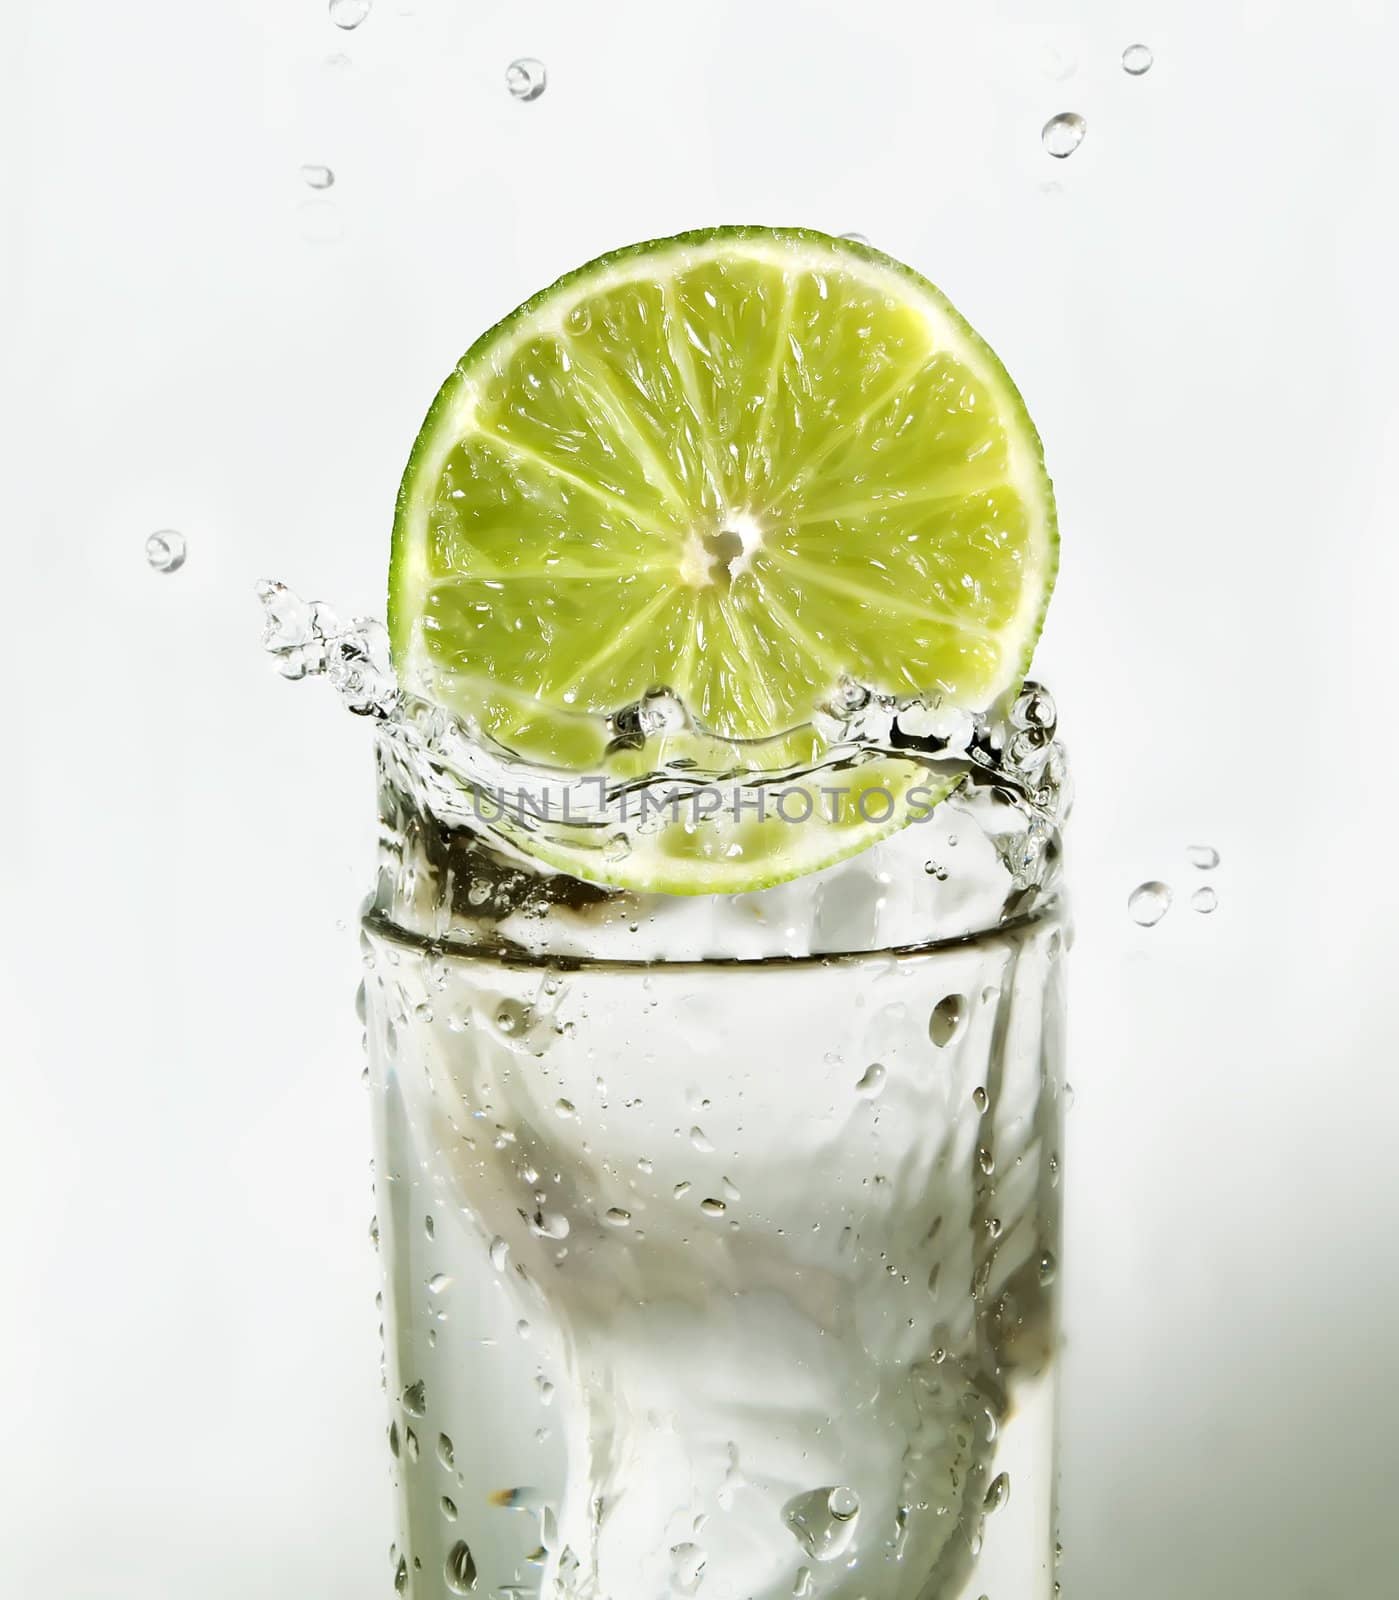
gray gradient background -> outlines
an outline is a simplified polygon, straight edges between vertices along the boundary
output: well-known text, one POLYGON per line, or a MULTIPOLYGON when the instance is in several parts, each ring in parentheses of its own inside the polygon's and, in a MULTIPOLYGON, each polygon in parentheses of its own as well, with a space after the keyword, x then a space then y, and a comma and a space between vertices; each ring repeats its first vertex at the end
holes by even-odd
POLYGON ((1323 8, 1226 2, 834 0, 381 0, 358 33, 332 29, 322 0, 8 0, 0 43, 0 407, 7 706, 0 1150, 5 1259, 0 1334, 0 1594, 60 1600, 365 1598, 389 1592, 390 1511, 372 1302, 367 1110, 359 1075, 353 911, 371 863, 367 734, 314 686, 288 687, 258 658, 253 580, 270 573, 352 610, 379 610, 391 498, 418 417, 460 348, 532 289, 605 247, 710 221, 771 220, 862 232, 931 275, 1001 351, 1040 422, 1061 501, 1064 569, 1039 665, 1058 696, 1077 771, 1067 1306, 1063 1441, 1064 1592, 1077 1600, 1366 1600, 1399 1590, 1394 1359, 1399 1313, 1394 877, 1394 624, 1399 576, 1399 231, 1393 202, 1399 14, 1379 0, 1323 8), (1220 848, 1217 915, 1189 911, 1188 843, 1220 848), (1154 875, 1175 885, 1176 909, 1151 932, 1126 918, 1131 885, 1154 875), (1088 117, 1088 139, 1067 163, 1043 154, 1038 128, 1062 108, 1088 117), (189 536, 185 570, 160 578, 141 559, 145 534, 168 524, 189 536), (518 54, 544 58, 551 86, 535 105, 513 103, 501 75, 518 54), (334 166, 333 212, 307 215, 301 162, 334 166), (1156 69, 1133 81, 1117 63, 1135 38, 1154 46, 1156 69))

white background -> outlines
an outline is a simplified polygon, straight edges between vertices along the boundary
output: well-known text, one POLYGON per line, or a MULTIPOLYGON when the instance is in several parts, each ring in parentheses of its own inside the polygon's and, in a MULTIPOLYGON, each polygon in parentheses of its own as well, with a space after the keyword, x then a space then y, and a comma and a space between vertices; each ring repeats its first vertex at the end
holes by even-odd
POLYGON ((66 1600, 366 1597, 389 1593, 390 1506, 373 1308, 367 1110, 359 1080, 354 909, 372 862, 368 733, 318 686, 288 687, 259 658, 253 581, 271 574, 351 610, 380 611, 392 496, 407 447, 436 384, 474 335, 554 275, 615 244, 712 222, 765 221, 858 231, 931 275, 1001 352, 1039 421, 1061 500, 1063 574, 1040 656, 1076 760, 1075 885, 1063 1518, 1069 1600, 1364 1600, 1396 1591, 1396 1123, 1394 622, 1399 571, 1399 248, 1394 193, 1399 15, 1381 0, 1308 6, 1203 0, 1024 0, 382 0, 353 34, 331 27, 323 0, 7 0, 0 40, 3 266, 0 371, 5 691, 1 1159, 5 1227, 0 1359, 0 1594, 66 1600), (1152 931, 1128 921, 1127 892, 1147 876, 1173 884, 1176 906, 1152 931), (1221 850, 1216 915, 1189 910, 1194 842, 1221 850), (1064 108, 1088 118, 1082 149, 1059 163, 1041 149, 1040 125, 1064 108), (190 558, 172 577, 146 567, 142 542, 162 525, 186 532, 190 558), (503 70, 519 54, 548 63, 543 99, 513 102, 503 70), (297 175, 302 162, 332 165, 339 181, 319 203, 297 175), (1119 53, 1139 38, 1157 53, 1148 77, 1126 77, 1119 53))

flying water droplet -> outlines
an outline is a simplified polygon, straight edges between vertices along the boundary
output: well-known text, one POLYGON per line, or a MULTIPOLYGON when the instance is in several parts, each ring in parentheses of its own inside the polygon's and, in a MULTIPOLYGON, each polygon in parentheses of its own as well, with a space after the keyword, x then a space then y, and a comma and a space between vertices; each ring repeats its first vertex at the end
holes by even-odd
POLYGON ((874 1098, 879 1094, 885 1085, 887 1074, 883 1065, 877 1062, 869 1066, 856 1084, 856 1092, 868 1098, 874 1098))
POLYGON ((476 1564, 469 1548, 464 1541, 457 1541, 447 1554, 444 1565, 444 1576, 448 1589, 455 1594, 468 1594, 475 1589, 477 1578, 476 1564))
POLYGON ((347 31, 358 27, 368 16, 372 7, 372 0, 329 0, 328 8, 330 19, 337 27, 347 31))
POLYGON ((335 184, 335 173, 329 166, 317 164, 303 164, 300 169, 300 176, 307 186, 315 190, 327 190, 335 184))
POLYGON ((1212 887, 1204 886, 1194 891, 1191 897, 1191 908, 1198 913, 1205 914, 1212 913, 1218 906, 1218 897, 1216 892, 1212 887))
POLYGON ((547 74, 544 64, 535 58, 520 58, 510 63, 506 73, 506 84, 512 96, 523 102, 535 101, 543 93, 547 85, 547 74))
POLYGON ((929 1023, 929 1036, 933 1044, 940 1048, 946 1046, 955 1035, 964 1015, 965 1003, 963 996, 955 994, 944 997, 934 1008, 929 1023))
POLYGON ((1172 903, 1172 893, 1168 886, 1156 880, 1149 880, 1137 886, 1129 896, 1128 909, 1133 921, 1144 928, 1154 926, 1165 916, 1172 903))
POLYGON ((179 570, 185 562, 187 551, 186 541, 183 535, 173 529, 164 529, 151 534, 145 542, 145 553, 148 564, 155 571, 166 574, 179 570))
POLYGON ((1080 146, 1086 133, 1087 123, 1080 114, 1073 112, 1062 112, 1051 118, 1042 128, 1042 141, 1047 152, 1057 159, 1063 159, 1073 154, 1080 146))
POLYGON ((1141 76, 1148 72, 1154 64, 1154 56, 1151 48, 1142 43, 1134 43, 1125 48, 1122 54, 1121 63, 1124 71, 1131 76, 1141 76))
POLYGON ((1188 859, 1193 866, 1202 871, 1212 870, 1218 866, 1221 858, 1218 850, 1211 846, 1205 845, 1191 845, 1187 851, 1188 859))

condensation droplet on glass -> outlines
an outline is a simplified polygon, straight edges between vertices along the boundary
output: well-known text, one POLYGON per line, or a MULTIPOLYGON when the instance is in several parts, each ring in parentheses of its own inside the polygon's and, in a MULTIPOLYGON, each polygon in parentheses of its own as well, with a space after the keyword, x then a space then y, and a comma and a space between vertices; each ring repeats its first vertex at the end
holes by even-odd
POLYGON ((179 570, 185 562, 187 551, 186 539, 176 530, 166 529, 151 534, 145 542, 145 554, 148 565, 155 571, 167 574, 179 570))
POLYGON ((423 1219, 425 1235, 430 1239, 434 1238, 435 1234, 435 1222, 433 1217, 428 1213, 423 1219))
POLYGON ((933 1044, 940 1048, 946 1046, 954 1036, 962 1020, 965 1008, 964 998, 959 994, 945 996, 934 1008, 929 1023, 929 1036, 933 1044))
POLYGON ((691 1128, 689 1137, 692 1144, 696 1150, 702 1153, 710 1153, 714 1152, 714 1146, 708 1139, 701 1128, 697 1125, 691 1128))
POLYGON ((554 1110, 557 1116, 565 1120, 573 1118, 576 1114, 576 1108, 571 1101, 561 1098, 555 1104, 554 1110))
POLYGON ((1217 892, 1211 887, 1204 886, 1194 891, 1191 897, 1191 905, 1193 910, 1201 914, 1210 914, 1217 908, 1218 902, 1217 892))
POLYGON ((418 1418, 424 1417, 426 1410, 426 1394, 424 1381, 420 1379, 406 1387, 402 1396, 404 1408, 411 1415, 418 1418))
POLYGON ((372 0, 329 0, 328 8, 330 19, 337 27, 347 31, 358 27, 369 15, 372 5, 372 0))
POLYGON ((1086 133, 1087 124, 1084 118, 1076 112, 1062 112, 1047 120, 1042 130, 1042 142, 1047 152, 1056 159, 1063 159, 1073 154, 1080 146, 1086 133))
POLYGON ((996 1512, 1007 1504, 1010 1494, 1010 1480, 1007 1472, 1001 1472, 990 1484, 984 1500, 984 1509, 989 1514, 996 1512))
POLYGON ((1153 927, 1165 916, 1172 903, 1172 892, 1166 884, 1155 880, 1149 880, 1137 886, 1129 896, 1128 909, 1132 920, 1142 927, 1153 927))
POLYGON ((882 1064, 875 1062, 868 1067, 856 1084, 856 1091, 864 1097, 873 1098, 878 1095, 884 1086, 887 1075, 886 1070, 882 1064))
POLYGON ((988 1176, 994 1173, 995 1165, 993 1153, 988 1147, 982 1146, 977 1150, 977 1163, 982 1173, 988 1176))
POLYGON ((795 1600, 805 1600, 812 1593, 813 1583, 813 1575, 810 1568, 806 1567, 799 1568, 793 1583, 792 1594, 795 1600))
POLYGON ((303 164, 300 169, 300 176, 307 186, 315 190, 327 190, 335 184, 335 173, 329 166, 317 164, 303 164))
POLYGON ((1221 858, 1218 850, 1211 846, 1205 845, 1190 845, 1187 851, 1187 856, 1192 866, 1202 871, 1212 870, 1218 866, 1221 858))
POLYGON ((449 1496, 441 1496, 440 1507, 443 1517, 450 1521, 455 1521, 459 1513, 455 1503, 449 1496))
POLYGON ((534 58, 519 58, 511 62, 506 72, 506 83, 511 95, 522 102, 534 102, 544 91, 547 84, 547 75, 544 63, 534 58))
POLYGON ((437 1442, 437 1454, 439 1461, 444 1468, 450 1470, 454 1469, 454 1447, 451 1439, 446 1433, 440 1433, 437 1442))
POLYGON ((489 1257, 492 1267, 497 1271, 504 1271, 507 1264, 509 1249, 508 1243, 502 1238, 497 1236, 491 1242, 489 1248, 489 1257))
POLYGON ((712 1197, 701 1200, 700 1207, 701 1211, 707 1215, 715 1217, 724 1215, 727 1209, 725 1203, 721 1200, 712 1197))
POLYGON ((394 1575, 394 1588, 396 1593, 401 1595, 407 1593, 408 1583, 408 1571, 406 1559, 400 1555, 398 1559, 394 1575))
POLYGON ((1057 1275, 1057 1261, 1052 1252, 1045 1251, 1040 1255, 1039 1266, 1039 1280, 1042 1285, 1047 1286, 1053 1283, 1057 1275))
POLYGON ((988 1108, 989 1100, 986 1089, 982 1086, 978 1085, 972 1092, 973 1105, 979 1114, 984 1114, 988 1108))
POLYGON ((429 1293, 434 1296, 439 1296, 446 1291, 452 1281, 450 1276, 441 1272, 432 1275, 427 1281, 426 1287, 429 1293))
POLYGON ((1150 47, 1143 43, 1135 43, 1126 47, 1122 53, 1121 62, 1124 71, 1131 76, 1141 76, 1148 72, 1154 63, 1154 56, 1150 47))
POLYGON ((629 1226, 631 1219, 631 1213, 621 1208, 614 1207, 608 1209, 605 1214, 605 1220, 609 1225, 620 1228, 629 1226))
POLYGON ((464 1541, 457 1541, 448 1552, 444 1565, 444 1576, 448 1589, 455 1594, 467 1594, 474 1590, 477 1580, 476 1564, 469 1548, 464 1541))

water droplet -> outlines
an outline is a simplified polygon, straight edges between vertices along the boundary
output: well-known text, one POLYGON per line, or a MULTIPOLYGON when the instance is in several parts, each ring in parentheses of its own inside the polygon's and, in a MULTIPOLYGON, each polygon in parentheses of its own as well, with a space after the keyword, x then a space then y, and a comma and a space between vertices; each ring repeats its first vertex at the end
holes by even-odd
POLYGON ((1141 42, 1130 45, 1124 49, 1121 59, 1123 70, 1131 76, 1141 76, 1148 72, 1154 63, 1154 56, 1151 48, 1141 42))
POLYGON ((879 1094, 885 1085, 887 1074, 883 1065, 877 1062, 869 1066, 856 1084, 856 1092, 868 1098, 874 1098, 879 1094))
POLYGON ((726 1211, 726 1206, 724 1202, 716 1198, 706 1198, 700 1202, 700 1210, 707 1215, 716 1217, 724 1215, 726 1211))
POLYGON ((437 1442, 437 1455, 440 1463, 446 1470, 454 1470, 454 1447, 451 1438, 444 1433, 440 1433, 437 1442))
POLYGON ((518 58, 510 64, 506 73, 506 84, 512 96, 523 102, 535 101, 545 90, 547 83, 547 74, 544 64, 535 58, 518 58))
POLYGON ((380 1235, 377 1216, 371 1217, 368 1234, 372 1246, 377 1252, 380 1242, 380 1235))
POLYGON ((869 245, 870 241, 867 236, 859 232, 853 231, 849 231, 841 234, 839 237, 845 240, 865 245, 869 245))
POLYGON ((1194 891, 1191 897, 1191 908, 1198 913, 1205 914, 1212 913, 1218 906, 1218 897, 1216 892, 1211 886, 1204 886, 1194 891))
POLYGON ((408 1460, 412 1463, 417 1463, 420 1458, 420 1448, 416 1433, 411 1427, 405 1425, 404 1436, 404 1449, 408 1460))
POLYGON ((507 1264, 509 1249, 507 1242, 502 1237, 496 1237, 491 1242, 489 1249, 489 1257, 491 1264, 495 1270, 504 1272, 507 1264))
POLYGON ((433 1217, 429 1214, 424 1216, 424 1232, 429 1239, 433 1239, 435 1235, 435 1222, 433 1217))
POLYGON ((990 1149, 984 1146, 978 1149, 977 1156, 977 1163, 982 1173, 988 1176, 994 1173, 995 1167, 994 1156, 990 1149))
POLYGON ((708 1139, 701 1128, 697 1125, 691 1128, 689 1137, 694 1148, 702 1153, 710 1153, 714 1152, 714 1146, 708 1139))
POLYGON ((927 860, 924 865, 924 870, 927 875, 932 877, 939 882, 947 882, 949 875, 948 869, 933 860, 927 860))
POLYGON ((604 1217, 607 1223, 616 1227, 627 1227, 631 1221, 631 1213, 621 1208, 614 1207, 607 1210, 604 1217))
POLYGON ((477 1568, 470 1550, 464 1541, 457 1541, 447 1554, 444 1566, 444 1576, 448 1589, 455 1594, 467 1594, 474 1590, 477 1580, 477 1568))
POLYGON ((1172 903, 1172 893, 1168 886, 1156 880, 1149 880, 1137 886, 1129 896, 1128 909, 1133 921, 1143 927, 1153 926, 1165 916, 1172 903))
POLYGON ((672 1587, 678 1592, 685 1595, 693 1595, 700 1586, 706 1565, 706 1556, 702 1548, 693 1542, 686 1542, 671 1546, 670 1553, 672 1568, 672 1587))
POLYGON ((396 1458, 400 1457, 401 1445, 399 1432, 396 1420, 390 1423, 387 1436, 391 1455, 396 1458))
POLYGON ((495 1018, 496 1026, 503 1034, 513 1035, 523 1031, 527 1021, 527 1010, 517 1001, 504 1001, 498 1009, 495 1018))
POLYGON ((979 1085, 973 1090, 972 1098, 974 1106, 979 1114, 984 1114, 988 1108, 989 1101, 986 1089, 979 1085))
POLYGON ((783 1508, 784 1521, 809 1556, 817 1562, 827 1562, 838 1558, 847 1551, 853 1539, 858 1520, 859 1499, 854 1490, 843 1486, 817 1488, 792 1499, 783 1508))
POLYGON ((945 997, 937 1003, 930 1018, 929 1035, 933 1044, 940 1048, 946 1046, 954 1036, 962 1020, 965 1009, 964 997, 958 994, 945 997))
POLYGON ((547 1406, 551 1404, 555 1391, 555 1385, 541 1374, 535 1379, 541 1404, 547 1406))
POLYGON ((166 529, 150 534, 145 543, 145 553, 148 564, 155 571, 168 574, 180 569, 186 560, 187 548, 185 537, 175 530, 166 529))
POLYGON ((1039 1266, 1039 1280, 1042 1285, 1047 1286, 1053 1283, 1057 1275, 1057 1259, 1050 1251, 1045 1251, 1040 1255, 1039 1266))
POLYGON ((300 176, 307 186, 315 190, 327 190, 335 184, 335 172, 328 166, 316 164, 303 164, 300 169, 300 176))
POLYGON ((400 1555, 398 1559, 394 1575, 394 1588, 396 1593, 401 1595, 407 1593, 408 1583, 408 1571, 406 1559, 400 1555))
POLYGON ((438 1272, 429 1278, 426 1285, 429 1293, 435 1296, 441 1295, 450 1285, 452 1281, 450 1276, 442 1272, 438 1272))
POLYGON ((556 1115, 565 1120, 572 1118, 576 1115, 576 1108, 573 1103, 566 1099, 561 1098, 556 1102, 554 1107, 556 1115))
POLYGON ((1064 159, 1074 153, 1083 141, 1087 125, 1085 119, 1076 112, 1062 112, 1051 118, 1042 128, 1042 140, 1047 153, 1058 159, 1064 159))
POLYGON ((565 1238, 569 1235, 570 1229, 569 1220, 561 1213, 541 1210, 535 1212, 530 1224, 531 1231, 538 1236, 558 1240, 565 1238))
POLYGON ((792 1594, 796 1600, 803 1600, 811 1594, 813 1585, 813 1577, 810 1567, 800 1567, 796 1575, 792 1589, 792 1594))
POLYGON ((443 1517, 450 1521, 456 1520, 459 1512, 455 1503, 450 1497, 443 1495, 440 1502, 440 1507, 443 1517))
POLYGON ((992 1482, 987 1491, 984 1502, 985 1511, 990 1514, 1002 1508, 1008 1501, 1010 1493, 1010 1480, 1007 1472, 1002 1472, 992 1482))
POLYGON ((411 1415, 418 1418, 424 1417, 426 1410, 426 1397, 424 1381, 420 1379, 403 1390, 402 1401, 405 1409, 411 1415))
POLYGON ((1202 871, 1207 871, 1216 868, 1220 862, 1220 853, 1214 847, 1206 845, 1191 845, 1186 852, 1190 862, 1194 867, 1202 871))
POLYGON ((349 31, 360 25, 369 15, 372 5, 372 0, 329 0, 328 8, 330 19, 337 27, 349 31))

